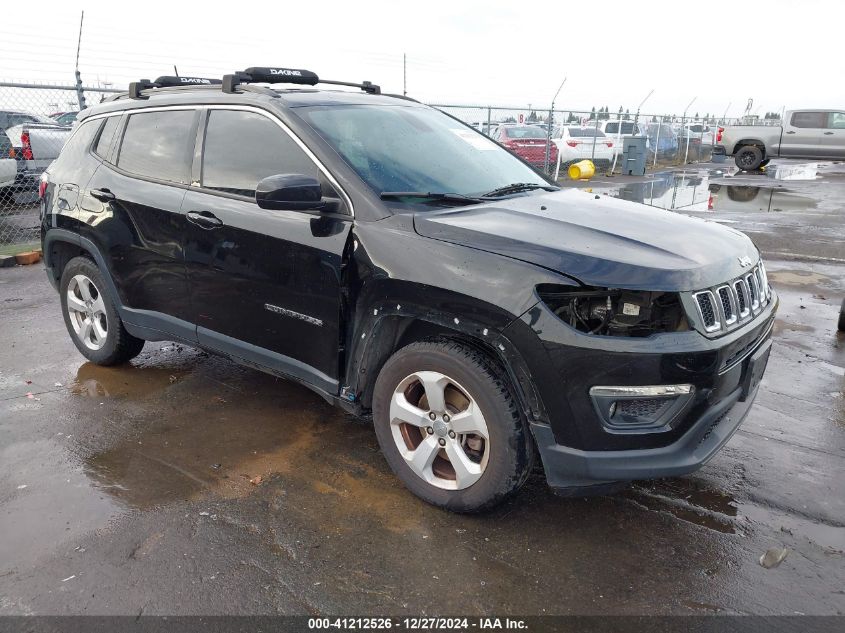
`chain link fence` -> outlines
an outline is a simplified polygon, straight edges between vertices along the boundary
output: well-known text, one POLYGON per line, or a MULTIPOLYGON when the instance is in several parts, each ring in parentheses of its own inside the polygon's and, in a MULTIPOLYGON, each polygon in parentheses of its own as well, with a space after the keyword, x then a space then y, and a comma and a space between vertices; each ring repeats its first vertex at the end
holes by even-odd
MULTIPOLYGON (((588 111, 578 110, 472 105, 430 104, 492 138, 548 174, 565 175, 568 164, 584 159, 593 160, 598 174, 621 173, 624 138, 633 135, 646 136, 647 167, 651 170, 711 160, 718 126, 734 124, 739 121, 710 115, 632 114, 628 111, 609 112, 607 107, 588 111)), ((36 243, 39 237, 38 188, 40 175, 57 156, 72 131, 73 122, 81 109, 101 102, 113 93, 124 92, 126 88, 20 83, 0 83, 0 253, 5 245, 36 243)), ((742 123, 780 123, 779 119, 747 120, 742 123)))
POLYGON ((120 91, 115 89, 52 84, 0 83, 0 254, 10 245, 36 244, 39 240, 38 188, 40 175, 58 155, 71 132, 73 123, 80 109, 103 101, 110 93, 120 91))

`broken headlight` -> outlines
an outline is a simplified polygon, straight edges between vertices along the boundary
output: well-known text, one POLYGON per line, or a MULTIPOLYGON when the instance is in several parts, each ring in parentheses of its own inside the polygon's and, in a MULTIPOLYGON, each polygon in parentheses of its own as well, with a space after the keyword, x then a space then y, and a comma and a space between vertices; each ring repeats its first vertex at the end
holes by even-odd
POLYGON ((688 330, 689 328, 678 293, 639 291, 586 287, 576 288, 543 283, 537 287, 538 294, 544 303, 563 321, 580 332, 596 335, 642 337, 649 336, 656 333, 688 330))

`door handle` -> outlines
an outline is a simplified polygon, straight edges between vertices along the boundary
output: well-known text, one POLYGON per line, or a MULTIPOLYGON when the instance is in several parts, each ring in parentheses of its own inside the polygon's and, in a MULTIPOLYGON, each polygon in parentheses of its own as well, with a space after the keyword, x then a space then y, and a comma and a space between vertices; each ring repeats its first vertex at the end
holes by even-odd
POLYGON ((833 135, 834 133, 835 132, 828 131, 823 133, 825 134, 823 135, 833 135))
POLYGON ((95 198, 103 202, 107 202, 115 200, 116 196, 107 188, 101 189, 93 189, 89 191, 90 195, 95 198))
POLYGON ((790 131, 792 130, 788 131, 787 130, 786 134, 795 134, 795 131, 790 131))
POLYGON ((223 221, 209 211, 203 211, 199 212, 195 211, 187 212, 187 220, 205 229, 214 229, 223 226, 223 221))

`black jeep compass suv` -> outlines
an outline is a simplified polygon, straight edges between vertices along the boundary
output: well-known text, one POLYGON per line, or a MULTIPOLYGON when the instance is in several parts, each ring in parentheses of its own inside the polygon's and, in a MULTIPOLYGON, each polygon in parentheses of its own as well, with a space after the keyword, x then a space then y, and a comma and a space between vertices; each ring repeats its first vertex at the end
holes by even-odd
POLYGON ((564 191, 491 140, 450 116, 406 98, 383 95, 375 84, 355 84, 361 91, 311 89, 321 80, 307 70, 252 68, 217 81, 166 77, 132 84, 129 93, 82 112, 72 137, 41 180, 42 238, 48 277, 59 292, 66 326, 83 356, 106 366, 130 360, 150 340, 177 340, 299 382, 354 414, 371 416, 385 459, 409 489, 428 502, 460 512, 487 508, 519 489, 539 455, 550 487, 567 494, 603 491, 625 480, 686 474, 704 465, 729 439, 752 404, 767 361, 777 301, 755 245, 743 234, 719 224, 575 190, 564 191), (268 87, 282 82, 301 85, 282 89, 268 87))

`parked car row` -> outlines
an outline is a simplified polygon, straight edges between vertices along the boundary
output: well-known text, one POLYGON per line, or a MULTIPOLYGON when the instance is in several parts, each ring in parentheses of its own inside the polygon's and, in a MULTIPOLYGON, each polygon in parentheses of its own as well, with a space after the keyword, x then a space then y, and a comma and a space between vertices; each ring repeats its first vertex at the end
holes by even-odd
MULTIPOLYGON (((615 120, 587 121, 582 124, 567 124, 555 126, 551 135, 552 145, 549 158, 551 164, 555 165, 559 154, 562 167, 584 159, 591 159, 600 168, 606 168, 623 153, 624 139, 635 136, 645 136, 649 159, 672 160, 685 156, 694 161, 712 152, 716 137, 716 127, 702 123, 675 124, 613 119, 615 120)), ((473 125, 533 166, 542 168, 545 164, 545 146, 548 135, 548 125, 544 123, 481 123, 473 125)))

